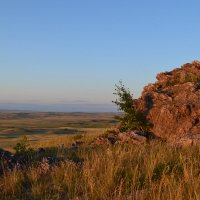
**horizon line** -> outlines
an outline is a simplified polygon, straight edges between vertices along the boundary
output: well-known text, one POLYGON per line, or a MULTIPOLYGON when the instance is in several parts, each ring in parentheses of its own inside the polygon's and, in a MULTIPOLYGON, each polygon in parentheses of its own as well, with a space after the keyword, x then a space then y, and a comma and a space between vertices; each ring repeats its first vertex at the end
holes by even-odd
POLYGON ((116 105, 112 104, 85 104, 87 103, 81 104, 75 104, 70 103, 62 104, 44 104, 18 103, 0 103, 0 111, 15 111, 38 112, 117 112, 117 108, 116 105))

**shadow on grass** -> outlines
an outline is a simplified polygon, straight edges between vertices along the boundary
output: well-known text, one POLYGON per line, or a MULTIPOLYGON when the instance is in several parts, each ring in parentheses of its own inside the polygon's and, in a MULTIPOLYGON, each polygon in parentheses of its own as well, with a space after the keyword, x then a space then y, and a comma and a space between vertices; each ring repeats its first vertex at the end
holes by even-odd
POLYGON ((26 129, 24 128, 20 130, 17 130, 17 132, 4 133, 0 133, 0 138, 5 138, 3 139, 10 138, 18 138, 24 135, 30 136, 33 135, 45 135, 50 134, 63 135, 76 134, 80 134, 84 133, 84 131, 76 129, 67 129, 69 128, 63 129, 59 129, 55 130, 49 129, 26 129))
POLYGON ((22 136, 21 134, 15 133, 0 133, 0 138, 18 138, 22 136))
POLYGON ((81 133, 82 131, 75 129, 71 129, 67 128, 65 129, 23 129, 24 132, 28 134, 35 134, 33 135, 37 134, 35 135, 42 134, 51 134, 49 133, 54 134, 70 134, 81 133))
POLYGON ((57 134, 62 134, 60 135, 69 134, 78 134, 83 133, 85 132, 80 130, 74 129, 65 129, 61 130, 56 130, 52 133, 57 134))

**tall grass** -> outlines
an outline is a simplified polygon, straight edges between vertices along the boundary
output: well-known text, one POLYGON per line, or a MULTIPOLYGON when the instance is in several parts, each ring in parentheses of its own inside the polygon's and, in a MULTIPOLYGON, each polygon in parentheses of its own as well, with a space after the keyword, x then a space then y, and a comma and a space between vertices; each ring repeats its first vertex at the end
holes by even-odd
POLYGON ((179 148, 171 146, 165 143, 155 141, 144 145, 134 145, 124 144, 112 146, 107 146, 83 145, 76 151, 65 150, 64 152, 56 151, 59 155, 65 157, 66 161, 57 166, 51 167, 46 163, 45 159, 40 163, 29 166, 28 169, 16 169, 11 172, 6 172, 0 179, 0 199, 12 199, 55 200, 59 199, 84 200, 126 200, 130 199, 149 200, 200 200, 200 147, 196 146, 179 148), (75 162, 77 157, 83 162, 75 162))

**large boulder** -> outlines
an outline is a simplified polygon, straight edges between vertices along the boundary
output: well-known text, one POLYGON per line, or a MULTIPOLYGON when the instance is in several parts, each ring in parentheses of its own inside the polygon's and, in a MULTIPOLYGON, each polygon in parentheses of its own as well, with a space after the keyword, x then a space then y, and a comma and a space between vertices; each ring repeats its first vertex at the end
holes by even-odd
POLYGON ((192 138, 199 138, 200 132, 200 62, 196 61, 191 62, 184 65, 180 68, 174 69, 173 71, 157 74, 157 80, 154 84, 150 84, 145 87, 140 98, 134 101, 136 108, 144 113, 146 118, 152 125, 151 131, 157 136, 170 141, 177 141, 181 138, 188 138, 185 136, 192 135, 189 142, 193 143, 192 138))

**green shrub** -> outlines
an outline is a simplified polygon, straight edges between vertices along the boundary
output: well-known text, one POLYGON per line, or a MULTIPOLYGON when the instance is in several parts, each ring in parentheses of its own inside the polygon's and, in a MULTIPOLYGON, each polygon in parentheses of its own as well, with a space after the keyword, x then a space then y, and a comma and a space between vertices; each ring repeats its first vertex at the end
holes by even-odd
POLYGON ((30 145, 28 142, 28 140, 26 136, 23 136, 21 140, 18 142, 14 148, 14 151, 15 149, 17 155, 28 155, 32 154, 33 150, 33 149, 29 147, 30 145))
POLYGON ((137 110, 133 103, 133 97, 128 88, 127 90, 120 80, 119 85, 114 85, 116 86, 114 94, 118 96, 118 98, 114 101, 112 102, 115 103, 117 105, 119 110, 124 112, 124 113, 123 117, 117 116, 116 119, 120 121, 120 131, 133 130, 148 131, 150 127, 150 125, 146 120, 143 113, 137 110))

